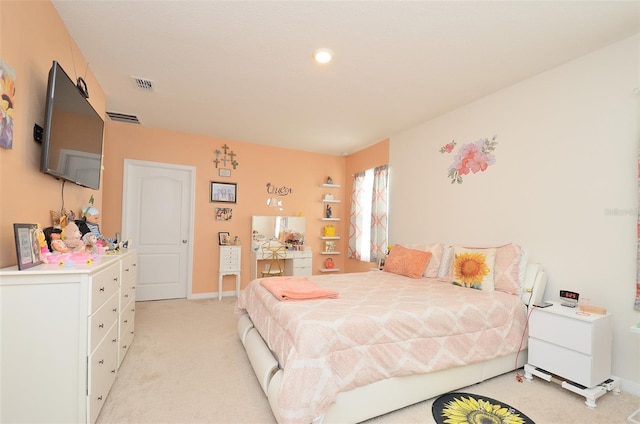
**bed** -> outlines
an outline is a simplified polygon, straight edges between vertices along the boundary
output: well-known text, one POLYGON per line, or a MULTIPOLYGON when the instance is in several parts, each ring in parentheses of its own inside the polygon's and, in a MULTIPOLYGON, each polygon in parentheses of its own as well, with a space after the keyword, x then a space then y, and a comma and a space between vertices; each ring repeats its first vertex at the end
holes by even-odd
POLYGON ((241 294, 236 307, 238 335, 277 421, 282 424, 307 423, 359 422, 519 368, 526 363, 526 335, 527 305, 540 302, 547 278, 540 264, 525 264, 521 254, 507 266, 503 257, 492 262, 496 272, 491 278, 501 279, 507 271, 517 282, 517 290, 477 290, 452 284, 451 265, 444 264, 444 254, 438 251, 437 260, 429 259, 431 268, 417 278, 394 272, 378 271, 347 274, 316 275, 309 278, 317 287, 338 293, 338 298, 296 301, 280 301, 262 283, 263 278, 252 281, 241 294))

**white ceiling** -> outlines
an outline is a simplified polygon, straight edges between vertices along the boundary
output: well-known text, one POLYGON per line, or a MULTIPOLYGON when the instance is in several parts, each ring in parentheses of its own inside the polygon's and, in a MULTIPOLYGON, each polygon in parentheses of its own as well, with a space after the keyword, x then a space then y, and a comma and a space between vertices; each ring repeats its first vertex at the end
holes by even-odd
POLYGON ((330 154, 355 151, 467 103, 640 31, 640 1, 240 1, 186 0, 162 1, 52 0, 106 94, 106 111, 137 115, 142 125, 235 140, 330 154), (336 54, 329 65, 315 65, 311 57, 313 50, 326 46, 336 54), (135 89, 131 76, 153 80, 154 93, 135 89))

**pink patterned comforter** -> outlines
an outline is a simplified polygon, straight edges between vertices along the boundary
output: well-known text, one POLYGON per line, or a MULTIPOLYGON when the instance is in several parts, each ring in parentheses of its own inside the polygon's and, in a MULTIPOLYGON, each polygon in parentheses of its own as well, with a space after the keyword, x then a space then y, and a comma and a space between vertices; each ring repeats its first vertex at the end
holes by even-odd
POLYGON ((361 273, 324 275, 309 277, 319 285, 339 293, 339 298, 281 303, 256 280, 250 283, 240 296, 236 308, 236 315, 248 313, 255 326, 276 356, 283 371, 279 413, 284 423, 308 423, 322 414, 335 400, 338 393, 390 377, 430 372, 474 363, 518 351, 525 330, 526 308, 519 297, 501 292, 487 292, 461 287, 436 279, 413 279, 386 272, 373 271, 361 273))

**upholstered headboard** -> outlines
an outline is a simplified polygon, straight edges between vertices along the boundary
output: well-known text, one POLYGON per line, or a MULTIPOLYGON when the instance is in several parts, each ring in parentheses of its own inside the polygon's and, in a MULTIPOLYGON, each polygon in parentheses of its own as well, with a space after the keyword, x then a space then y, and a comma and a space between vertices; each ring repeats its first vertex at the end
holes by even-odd
POLYGON ((523 290, 521 297, 524 303, 530 306, 542 304, 547 281, 547 276, 541 265, 536 263, 527 264, 523 290))

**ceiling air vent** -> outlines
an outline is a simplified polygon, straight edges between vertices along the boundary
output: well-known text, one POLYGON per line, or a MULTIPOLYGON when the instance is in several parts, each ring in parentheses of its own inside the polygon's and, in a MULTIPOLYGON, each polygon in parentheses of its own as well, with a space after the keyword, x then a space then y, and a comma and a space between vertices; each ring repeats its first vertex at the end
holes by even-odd
POLYGON ((153 85, 153 81, 143 78, 132 76, 131 77, 132 81, 135 87, 140 90, 142 91, 149 92, 153 92, 154 90, 153 85))
POLYGON ((107 111, 106 113, 112 121, 128 123, 135 124, 140 124, 140 122, 137 116, 114 112, 111 112, 107 111))

